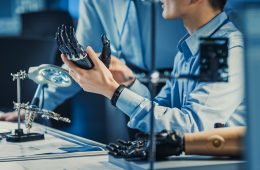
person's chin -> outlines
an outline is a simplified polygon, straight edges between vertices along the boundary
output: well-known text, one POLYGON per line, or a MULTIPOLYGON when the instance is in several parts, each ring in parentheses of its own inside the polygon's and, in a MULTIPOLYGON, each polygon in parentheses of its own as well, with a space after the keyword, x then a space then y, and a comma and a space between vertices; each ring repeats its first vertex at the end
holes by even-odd
POLYGON ((167 20, 168 20, 173 18, 165 13, 162 13, 162 17, 167 20))
POLYGON ((164 11, 162 12, 162 16, 164 19, 168 19, 167 13, 164 11))

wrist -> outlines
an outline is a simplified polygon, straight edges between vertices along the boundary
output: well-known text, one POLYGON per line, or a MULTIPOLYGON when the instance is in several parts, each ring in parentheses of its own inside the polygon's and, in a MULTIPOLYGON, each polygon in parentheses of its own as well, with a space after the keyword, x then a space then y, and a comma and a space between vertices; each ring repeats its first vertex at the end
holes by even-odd
POLYGON ((126 66, 127 67, 124 67, 123 71, 125 79, 123 83, 121 83, 127 87, 131 86, 135 80, 136 78, 136 77, 133 71, 126 66))
POLYGON ((113 81, 110 85, 105 95, 110 101, 114 93, 119 86, 119 84, 115 81, 113 81))
POLYGON ((126 87, 125 85, 121 84, 121 86, 120 84, 116 90, 115 90, 111 99, 111 104, 116 107, 116 104, 118 99, 123 91, 126 87))
POLYGON ((126 86, 128 88, 130 88, 134 83, 136 79, 136 78, 134 75, 133 77, 129 77, 128 79, 129 80, 123 83, 122 84, 126 86))

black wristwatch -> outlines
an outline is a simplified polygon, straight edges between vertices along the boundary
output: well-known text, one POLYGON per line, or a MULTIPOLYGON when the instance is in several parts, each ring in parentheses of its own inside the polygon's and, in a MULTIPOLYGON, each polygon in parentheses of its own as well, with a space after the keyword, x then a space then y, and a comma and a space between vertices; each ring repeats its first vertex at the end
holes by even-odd
POLYGON ((119 97, 122 92, 126 87, 126 86, 121 84, 120 86, 119 84, 119 86, 115 91, 111 99, 111 104, 116 107, 116 104, 119 97))

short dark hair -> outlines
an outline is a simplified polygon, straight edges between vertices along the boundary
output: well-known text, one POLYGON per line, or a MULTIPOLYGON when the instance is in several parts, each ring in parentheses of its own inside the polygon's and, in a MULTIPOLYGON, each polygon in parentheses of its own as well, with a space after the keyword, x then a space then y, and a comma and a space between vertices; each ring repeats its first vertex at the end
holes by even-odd
POLYGON ((209 0, 210 5, 215 9, 218 9, 223 10, 227 2, 227 0, 209 0))

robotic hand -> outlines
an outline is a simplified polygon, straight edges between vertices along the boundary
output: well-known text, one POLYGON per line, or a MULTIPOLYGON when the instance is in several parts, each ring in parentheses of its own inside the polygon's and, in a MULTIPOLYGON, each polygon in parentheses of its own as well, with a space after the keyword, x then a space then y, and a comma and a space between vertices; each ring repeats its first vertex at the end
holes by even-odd
MULTIPOLYGON (((150 141, 149 140, 149 135, 145 134, 141 134, 137 136, 137 140, 133 141, 128 141, 118 140, 117 144, 112 143, 106 146, 109 151, 109 154, 115 157, 120 158, 124 158, 130 160, 144 160, 148 159, 150 141)), ((156 159, 160 159, 164 158, 168 156, 176 155, 180 155, 183 151, 183 134, 175 132, 168 132, 164 130, 156 135, 156 159)))
MULTIPOLYGON (((94 65, 91 59, 90 59, 82 45, 79 44, 76 38, 74 28, 72 27, 68 28, 64 25, 62 25, 62 27, 57 29, 59 30, 58 31, 55 38, 57 42, 60 51, 67 56, 69 60, 73 61, 77 65, 82 68, 86 69, 90 69, 94 67, 94 65)), ((102 62, 107 66, 105 67, 109 67, 111 58, 110 42, 104 34, 101 36, 102 44, 103 42, 103 47, 101 55, 99 57, 102 62)))
MULTIPOLYGON (((241 157, 245 149, 243 142, 244 140, 246 129, 245 127, 228 127, 224 128, 218 128, 206 131, 182 134, 177 132, 168 132, 164 130, 156 135, 156 158, 159 159, 174 155, 180 155, 183 151, 187 155, 205 155, 216 156, 241 157)), ((118 158, 122 158, 140 160, 148 158, 149 144, 149 135, 139 135, 135 141, 126 141, 118 140, 118 144, 109 144, 107 147, 111 155, 118 158)))

